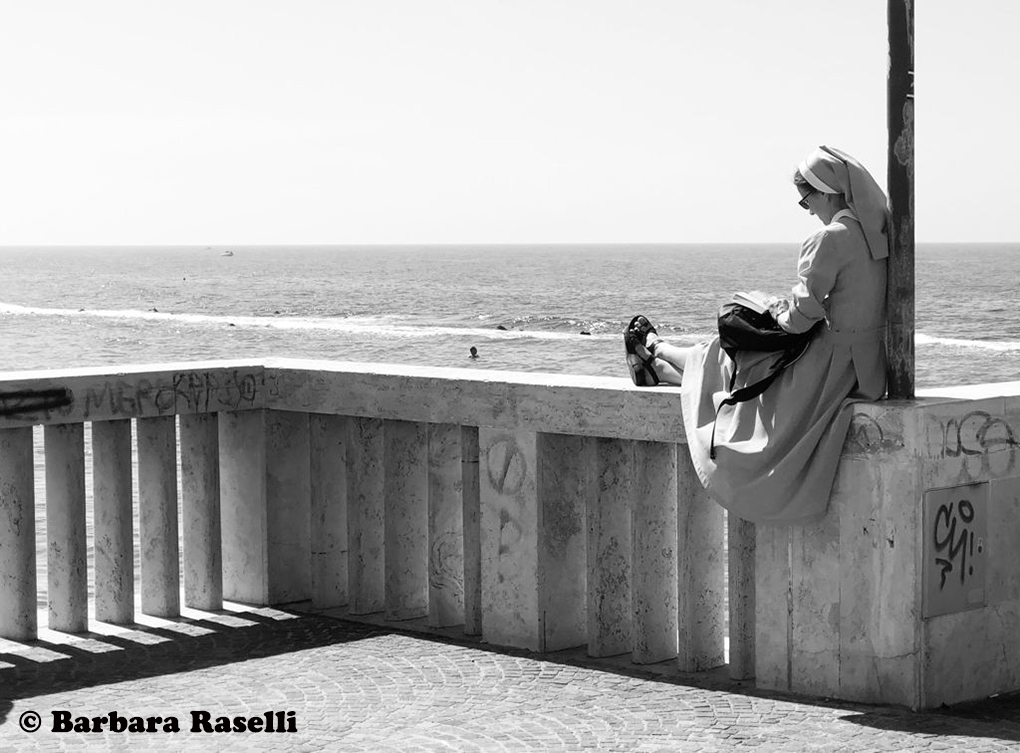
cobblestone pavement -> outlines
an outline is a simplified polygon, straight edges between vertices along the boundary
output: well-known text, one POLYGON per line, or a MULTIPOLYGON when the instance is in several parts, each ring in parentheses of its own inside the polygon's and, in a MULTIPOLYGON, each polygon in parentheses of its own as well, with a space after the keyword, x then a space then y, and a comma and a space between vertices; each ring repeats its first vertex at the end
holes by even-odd
POLYGON ((325 617, 268 609, 202 613, 172 621, 150 619, 127 630, 99 624, 88 635, 70 636, 42 631, 39 641, 24 644, 0 640, 0 750, 94 748, 158 748, 200 750, 479 751, 719 751, 737 747, 790 751, 1020 750, 1020 695, 1006 696, 965 707, 920 714, 897 708, 823 702, 760 692, 712 676, 664 675, 586 659, 578 652, 538 656, 455 641, 433 639, 325 617), (296 733, 192 731, 194 711, 207 711, 213 729, 218 717, 262 717, 269 711, 275 724, 294 725, 296 733), (111 732, 111 711, 122 717, 176 717, 180 732, 111 732), (108 716, 102 731, 53 732, 56 711, 70 718, 108 716))

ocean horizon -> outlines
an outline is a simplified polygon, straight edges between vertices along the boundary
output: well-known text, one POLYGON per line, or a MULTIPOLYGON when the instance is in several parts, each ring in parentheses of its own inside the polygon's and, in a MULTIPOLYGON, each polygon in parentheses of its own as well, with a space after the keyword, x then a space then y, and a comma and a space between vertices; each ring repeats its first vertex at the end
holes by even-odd
MULTIPOLYGON (((646 314, 666 337, 685 345, 713 336, 717 308, 737 290, 758 289, 785 295, 794 283, 798 244, 663 244, 427 246, 344 246, 0 247, 0 334, 5 344, 0 371, 218 359, 288 357, 626 377, 620 333, 634 314, 646 314), (480 358, 467 358, 470 346, 476 346, 480 358)), ((1013 314, 1020 271, 1020 243, 919 243, 916 252, 916 381, 919 387, 1020 380, 1020 324, 1013 314)))

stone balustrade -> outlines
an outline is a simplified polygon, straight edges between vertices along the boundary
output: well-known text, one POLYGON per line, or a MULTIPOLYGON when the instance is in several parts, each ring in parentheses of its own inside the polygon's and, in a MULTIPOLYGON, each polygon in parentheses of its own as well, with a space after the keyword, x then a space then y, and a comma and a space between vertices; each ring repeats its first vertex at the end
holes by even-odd
MULTIPOLYGON (((436 627, 456 625, 495 644, 545 651, 587 644, 595 657, 629 652, 639 664, 675 659, 689 671, 723 664, 725 639, 724 516, 698 485, 687 457, 676 389, 636 390, 620 379, 271 360, 260 364, 223 362, 9 374, 0 381, 0 470, 3 505, 0 515, 0 636, 33 639, 38 631, 31 426, 44 426, 49 628, 75 632, 88 629, 88 566, 95 568, 94 616, 101 621, 130 622, 137 602, 143 614, 179 615, 182 581, 184 605, 217 609, 224 599, 265 605, 307 601, 320 608, 346 605, 351 615, 383 614, 388 621, 425 618, 436 627), (23 395, 58 388, 71 392, 70 405, 33 411, 23 395), (84 431, 92 433, 94 489, 84 489, 84 431), (86 502, 90 497, 94 516, 94 562, 86 562, 86 502), (140 543, 139 594, 132 565, 135 525, 140 543), (139 516, 132 520, 132 473, 137 474, 139 516), (178 531, 177 472, 181 477, 182 530, 178 531), (132 428, 138 467, 132 467, 132 428)), ((746 630, 735 641, 753 656, 752 618, 733 621, 746 630)))
POLYGON ((29 641, 39 634, 33 426, 44 427, 48 627, 73 633, 89 628, 88 568, 94 572, 94 619, 130 623, 136 610, 171 617, 187 606, 215 611, 225 599, 253 604, 303 603, 396 621, 420 619, 437 628, 456 626, 491 643, 540 651, 585 646, 592 657, 628 654, 636 664, 673 661, 686 672, 723 665, 728 636, 730 674, 772 689, 922 707, 1020 688, 1020 488, 1012 420, 1020 413, 1020 384, 961 389, 912 401, 858 404, 827 517, 815 527, 775 528, 729 519, 709 500, 690 467, 676 388, 635 388, 625 379, 273 359, 260 362, 220 362, 3 374, 0 386, 0 637, 29 641), (33 408, 31 393, 67 389, 72 400, 59 408, 33 408), (85 431, 91 434, 93 489, 85 489, 85 431), (93 512, 92 562, 88 561, 86 513, 93 512), (141 573, 132 570, 136 530, 141 573))

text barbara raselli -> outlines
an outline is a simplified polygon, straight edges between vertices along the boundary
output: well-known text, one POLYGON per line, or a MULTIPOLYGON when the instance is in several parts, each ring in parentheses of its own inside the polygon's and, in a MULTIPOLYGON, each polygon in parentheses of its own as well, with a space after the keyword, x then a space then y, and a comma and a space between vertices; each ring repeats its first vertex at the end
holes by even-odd
MULTIPOLYGON (((58 732, 171 733, 183 731, 182 721, 174 716, 126 716, 114 711, 102 716, 75 716, 67 710, 56 710, 52 712, 53 721, 51 731, 58 732)), ((289 733, 297 732, 296 712, 292 711, 269 711, 253 716, 216 716, 206 710, 191 710, 185 720, 191 733, 223 733, 246 732, 289 733)))

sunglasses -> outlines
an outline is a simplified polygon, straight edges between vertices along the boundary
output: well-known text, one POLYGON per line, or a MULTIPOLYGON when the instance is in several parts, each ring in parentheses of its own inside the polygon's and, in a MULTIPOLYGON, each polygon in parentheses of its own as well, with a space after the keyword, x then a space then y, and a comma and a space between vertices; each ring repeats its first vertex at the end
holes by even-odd
POLYGON ((806 200, 816 191, 810 191, 809 193, 805 194, 799 202, 798 201, 799 206, 805 210, 809 210, 809 206, 806 200))

